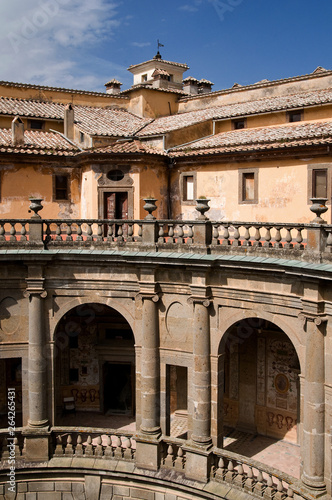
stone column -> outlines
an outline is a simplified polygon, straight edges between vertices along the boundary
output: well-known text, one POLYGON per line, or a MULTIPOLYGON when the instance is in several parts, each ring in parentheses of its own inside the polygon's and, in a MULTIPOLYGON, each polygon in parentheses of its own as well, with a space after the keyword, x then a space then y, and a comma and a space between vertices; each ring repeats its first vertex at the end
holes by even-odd
POLYGON ((25 296, 29 298, 29 320, 28 379, 29 401, 29 413, 28 426, 25 430, 25 434, 27 438, 27 458, 31 460, 43 460, 48 459, 48 444, 49 438, 48 434, 47 401, 47 362, 45 358, 45 342, 43 300, 48 293, 43 289, 44 279, 40 278, 31 279, 27 278, 27 284, 28 284, 25 296))
POLYGON ((210 323, 209 310, 210 300, 205 297, 191 297, 188 301, 194 304, 193 353, 193 399, 192 436, 186 448, 186 476, 190 478, 206 481, 209 476, 210 460, 210 449, 212 446, 211 431, 211 372, 210 349, 210 323))
POLYGON ((304 390, 304 411, 302 453, 303 458, 302 481, 309 487, 321 493, 326 487, 324 479, 324 450, 325 428, 325 403, 324 384, 325 380, 324 359, 324 336, 322 323, 327 320, 326 318, 301 315, 306 327, 306 356, 304 390))
POLYGON ((159 299, 158 295, 154 293, 141 293, 140 297, 143 303, 142 318, 142 339, 141 362, 141 424, 137 438, 137 448, 136 457, 138 466, 154 470, 158 470, 160 463, 160 438, 161 434, 160 421, 160 372, 159 349, 159 329, 158 308, 157 303, 159 299))

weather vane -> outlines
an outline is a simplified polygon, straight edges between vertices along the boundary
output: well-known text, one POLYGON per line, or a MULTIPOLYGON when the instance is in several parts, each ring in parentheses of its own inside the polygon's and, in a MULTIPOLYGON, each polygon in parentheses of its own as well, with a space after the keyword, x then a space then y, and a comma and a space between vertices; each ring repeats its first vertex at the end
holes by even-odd
POLYGON ((157 41, 157 50, 159 53, 159 48, 162 47, 164 47, 164 45, 159 42, 159 38, 157 41))

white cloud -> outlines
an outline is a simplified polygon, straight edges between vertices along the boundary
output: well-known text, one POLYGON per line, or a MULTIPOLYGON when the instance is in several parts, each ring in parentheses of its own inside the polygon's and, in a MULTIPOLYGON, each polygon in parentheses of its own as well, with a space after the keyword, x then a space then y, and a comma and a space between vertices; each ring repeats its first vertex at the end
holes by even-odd
MULTIPOLYGON (((1 48, 0 67, 0 79, 4 80, 19 81, 67 87, 82 87, 87 84, 91 88, 99 87, 101 83, 93 74, 92 64, 96 64, 97 58, 91 57, 88 66, 86 59, 88 50, 101 44, 110 38, 121 22, 117 18, 116 4, 109 0, 38 0, 16 0, 9 2, 1 2, 0 7, 0 44, 1 48)), ((106 79, 111 75, 105 75, 106 79)))
POLYGON ((136 42, 132 42, 131 45, 139 48, 143 48, 151 45, 151 43, 149 42, 138 42, 134 41, 136 42))

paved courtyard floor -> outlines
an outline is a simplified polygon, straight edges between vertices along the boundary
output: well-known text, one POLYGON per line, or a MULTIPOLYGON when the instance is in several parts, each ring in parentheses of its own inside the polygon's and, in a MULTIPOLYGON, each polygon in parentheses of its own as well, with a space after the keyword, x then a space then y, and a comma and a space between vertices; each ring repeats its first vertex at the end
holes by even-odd
MULTIPOLYGON (((282 440, 278 440, 264 436, 242 432, 229 428, 225 428, 224 447, 225 449, 254 459, 298 478, 300 477, 300 446, 282 440)), ((57 426, 91 427, 125 431, 132 432, 136 432, 136 425, 135 418, 125 415, 104 415, 93 412, 78 412, 75 414, 69 414, 58 418, 57 426)), ((184 416, 178 416, 172 415, 171 420, 171 436, 177 437, 186 438, 187 426, 187 418, 184 416)))

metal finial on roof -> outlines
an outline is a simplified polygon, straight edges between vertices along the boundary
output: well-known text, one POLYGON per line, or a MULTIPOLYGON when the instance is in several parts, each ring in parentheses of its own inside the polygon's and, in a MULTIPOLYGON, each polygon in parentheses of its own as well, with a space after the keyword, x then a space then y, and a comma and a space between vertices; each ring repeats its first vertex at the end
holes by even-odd
POLYGON ((160 46, 161 47, 164 47, 164 45, 159 42, 159 38, 157 41, 157 53, 155 57, 154 55, 154 59, 162 59, 162 57, 159 51, 160 46))

